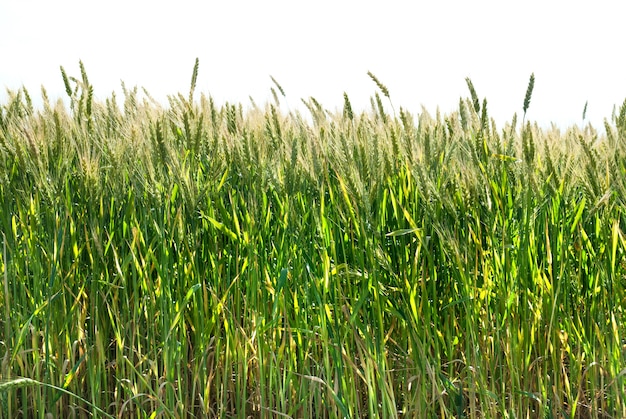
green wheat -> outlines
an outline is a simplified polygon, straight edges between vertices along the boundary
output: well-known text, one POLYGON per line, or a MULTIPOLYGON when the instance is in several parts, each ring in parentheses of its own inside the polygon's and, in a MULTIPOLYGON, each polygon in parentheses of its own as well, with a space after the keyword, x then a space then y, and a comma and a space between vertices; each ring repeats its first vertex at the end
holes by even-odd
POLYGON ((272 77, 272 102, 247 110, 240 104, 218 105, 209 94, 195 94, 199 64, 195 61, 189 95, 171 94, 165 106, 122 84, 122 97, 97 100, 81 62, 79 79, 60 72, 70 104, 48 103, 38 110, 24 89, 10 93, 0 108, 0 231, 2 237, 0 307, 0 417, 328 417, 592 417, 626 417, 624 350, 626 291, 626 199, 626 102, 604 121, 605 135, 591 128, 543 129, 525 118, 533 91, 534 74, 524 97, 524 119, 518 128, 517 117, 499 129, 468 77, 469 98, 460 98, 458 109, 448 114, 387 113, 381 101, 390 91, 368 72, 380 92, 372 94, 370 110, 362 113, 344 92, 342 108, 329 112, 314 97, 301 101, 309 114, 281 113, 278 100, 285 92, 272 77))

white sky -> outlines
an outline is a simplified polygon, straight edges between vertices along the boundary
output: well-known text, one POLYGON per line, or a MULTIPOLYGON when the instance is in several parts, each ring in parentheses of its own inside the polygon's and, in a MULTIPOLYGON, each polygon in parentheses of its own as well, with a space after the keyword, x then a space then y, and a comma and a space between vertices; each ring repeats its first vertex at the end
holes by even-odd
POLYGON ((249 104, 249 95, 260 105, 270 98, 271 74, 284 88, 289 106, 302 110, 300 98, 314 97, 327 109, 341 108, 345 90, 355 109, 369 109, 369 99, 377 89, 366 73, 371 70, 388 88, 395 108, 404 107, 416 115, 424 105, 433 115, 438 106, 443 113, 456 109, 460 97, 470 96, 464 78, 470 76, 481 99, 487 97, 489 114, 502 126, 516 112, 520 115, 530 73, 536 73, 535 88, 527 117, 545 126, 552 122, 562 127, 581 123, 583 107, 588 100, 587 120, 601 131, 603 120, 611 116, 614 105, 620 106, 626 97, 625 1, 398 1, 278 1, 203 1, 183 0, 175 1, 0 0, 0 86, 0 103, 6 103, 6 88, 16 90, 24 84, 33 98, 39 98, 42 84, 52 98, 65 96, 59 68, 62 64, 69 75, 80 76, 78 61, 83 61, 97 98, 104 99, 124 81, 127 86, 141 85, 164 104, 168 94, 188 92, 195 57, 201 59, 197 90, 212 95, 216 101, 249 104))

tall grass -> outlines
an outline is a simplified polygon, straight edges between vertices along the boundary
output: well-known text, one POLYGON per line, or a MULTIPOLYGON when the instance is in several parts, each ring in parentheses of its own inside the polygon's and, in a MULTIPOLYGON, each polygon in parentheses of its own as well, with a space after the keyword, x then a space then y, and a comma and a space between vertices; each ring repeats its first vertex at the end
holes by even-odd
MULTIPOLYGON (((0 112, 0 230, 2 237, 0 304, 0 417, 35 417, 403 417, 626 417, 624 390, 624 327, 625 289, 626 103, 605 123, 606 135, 601 137, 592 127, 544 130, 526 120, 534 76, 524 98, 522 126, 513 122, 498 129, 469 79, 470 99, 460 99, 459 110, 444 116, 412 115, 403 109, 390 116, 376 93, 371 112, 357 114, 344 93, 344 111, 330 114, 313 98, 303 101, 312 114, 311 124, 299 112, 279 113, 278 102, 248 111, 236 103, 219 106, 203 94, 193 99, 199 63, 195 63, 189 96, 171 95, 167 108, 125 86, 122 107, 114 97, 98 102, 81 63, 79 79, 62 74, 70 106, 49 102, 44 91, 44 107, 34 110, 28 91, 11 92, 0 112)), ((392 100, 384 84, 368 73, 385 97, 392 100)))

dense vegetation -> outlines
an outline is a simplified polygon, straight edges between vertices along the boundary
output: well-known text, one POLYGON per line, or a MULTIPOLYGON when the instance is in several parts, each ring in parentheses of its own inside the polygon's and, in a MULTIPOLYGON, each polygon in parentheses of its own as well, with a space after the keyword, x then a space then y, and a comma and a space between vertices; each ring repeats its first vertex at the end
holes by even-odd
POLYGON ((207 96, 193 97, 198 68, 196 61, 189 96, 172 95, 166 108, 126 87, 121 107, 114 96, 98 102, 81 63, 81 78, 62 73, 70 104, 50 103, 44 90, 42 109, 35 109, 26 89, 11 93, 0 111, 0 417, 6 417, 300 417, 599 417, 626 417, 624 323, 626 303, 626 102, 606 123, 601 137, 592 127, 547 130, 525 121, 533 86, 533 76, 521 106, 525 119, 498 128, 468 79, 470 98, 460 100, 458 111, 445 116, 414 115, 393 108, 386 87, 370 73, 378 89, 369 112, 355 113, 346 94, 343 112, 329 113, 313 98, 303 101, 311 115, 279 112, 283 88, 275 81, 274 102, 262 108, 228 104, 219 107, 207 96))

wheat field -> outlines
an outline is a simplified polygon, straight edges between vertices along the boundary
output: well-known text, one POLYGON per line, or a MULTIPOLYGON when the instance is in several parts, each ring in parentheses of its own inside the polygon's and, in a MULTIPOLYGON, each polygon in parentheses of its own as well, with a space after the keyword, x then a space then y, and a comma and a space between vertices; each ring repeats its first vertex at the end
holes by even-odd
POLYGON ((193 417, 396 418, 626 418, 624 313, 626 306, 626 102, 605 120, 603 134, 590 126, 544 129, 527 120, 535 76, 520 99, 521 116, 498 128, 471 82, 456 111, 443 115, 415 114, 393 107, 393 95, 371 72, 373 94, 370 111, 356 113, 345 93, 343 110, 331 113, 313 98, 302 100, 308 113, 279 111, 284 89, 274 80, 273 101, 261 107, 227 103, 218 107, 210 96, 194 91, 199 67, 196 60, 189 93, 171 95, 167 104, 156 103, 147 92, 123 86, 123 98, 96 99, 82 62, 78 78, 61 71, 68 100, 51 102, 42 88, 43 107, 36 108, 25 88, 10 93, 0 112, 0 418, 189 418, 193 417))

